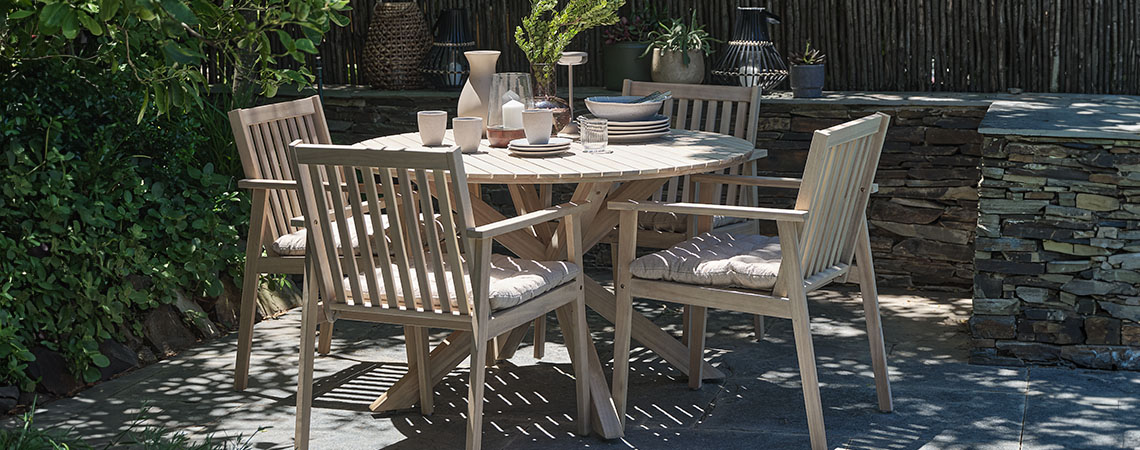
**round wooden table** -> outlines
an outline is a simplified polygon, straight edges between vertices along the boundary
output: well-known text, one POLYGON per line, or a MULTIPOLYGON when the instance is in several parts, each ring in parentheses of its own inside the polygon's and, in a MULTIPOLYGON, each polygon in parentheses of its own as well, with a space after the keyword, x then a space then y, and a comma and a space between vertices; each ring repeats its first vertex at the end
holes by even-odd
MULTIPOLYGON (((471 184, 506 184, 517 212, 521 214, 551 206, 553 184, 576 184, 571 202, 590 202, 592 206, 582 217, 583 251, 587 251, 604 239, 617 225, 619 215, 604 206, 610 201, 647 200, 672 177, 716 171, 767 155, 766 151, 743 139, 715 133, 674 129, 669 136, 638 143, 610 143, 606 154, 587 154, 579 142, 572 143, 569 154, 550 157, 518 157, 503 149, 491 148, 484 139, 477 153, 464 154, 464 166, 471 184)), ((564 242, 559 237, 559 227, 546 224, 504 235, 496 240, 522 258, 541 260, 565 258, 564 242)), ((633 314, 631 336, 687 375, 689 370, 688 348, 640 314, 633 314)), ((590 358, 594 430, 605 438, 619 438, 622 434, 610 397, 609 387, 596 351, 592 348, 587 352, 590 358)), ((429 364, 433 381, 438 382, 470 353, 470 336, 458 331, 432 351, 429 364)), ((371 405, 374 412, 408 408, 418 400, 416 374, 411 371, 371 405)), ((453 147, 452 134, 448 129, 442 147, 424 147, 417 132, 370 139, 356 144, 374 148, 439 149, 443 151, 453 147)), ((586 301, 588 306, 612 322, 616 315, 614 294, 595 281, 586 276, 586 301)), ((496 359, 509 359, 531 326, 527 324, 497 338, 496 359)), ((506 219, 499 211, 483 201, 477 188, 472 190, 471 202, 476 221, 480 225, 506 219)), ((541 357, 544 322, 536 321, 536 357, 541 357)), ((710 379, 723 378, 723 373, 704 362, 703 376, 710 379)), ((575 327, 568 317, 558 316, 560 326, 575 327)))

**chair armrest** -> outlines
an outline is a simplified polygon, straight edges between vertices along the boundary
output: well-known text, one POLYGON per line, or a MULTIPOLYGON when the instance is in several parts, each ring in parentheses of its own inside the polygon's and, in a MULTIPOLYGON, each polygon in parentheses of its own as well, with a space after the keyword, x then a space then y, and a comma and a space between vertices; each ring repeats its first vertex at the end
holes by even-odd
POLYGON ((700 174, 690 176, 691 181, 699 183, 715 183, 777 188, 799 189, 803 179, 797 178, 789 178, 739 175, 713 174, 700 174))
POLYGON ((274 189, 291 190, 296 190, 297 186, 296 182, 292 180, 249 179, 243 179, 238 181, 238 187, 242 189, 256 190, 259 189, 270 190, 274 189))
POLYGON ((565 203, 511 218, 472 228, 468 228, 465 233, 468 238, 477 239, 487 239, 542 223, 558 219, 565 216, 582 212, 588 207, 589 202, 577 203, 565 203))
POLYGON ((612 210, 628 210, 652 212, 663 212, 694 215, 712 216, 717 215, 748 219, 770 220, 784 222, 803 222, 808 214, 808 211, 741 206, 700 204, 701 203, 660 202, 648 201, 644 202, 625 201, 621 202, 609 202, 608 207, 612 210))

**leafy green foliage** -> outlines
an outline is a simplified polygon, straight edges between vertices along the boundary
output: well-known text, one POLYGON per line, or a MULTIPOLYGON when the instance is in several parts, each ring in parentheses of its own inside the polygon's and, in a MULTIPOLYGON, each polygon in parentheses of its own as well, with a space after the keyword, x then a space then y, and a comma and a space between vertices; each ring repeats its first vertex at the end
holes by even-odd
POLYGON ((659 28, 649 33, 649 48, 641 55, 644 56, 654 49, 659 49, 664 52, 669 51, 681 52, 683 64, 687 66, 690 62, 689 50, 699 50, 707 56, 712 53, 711 44, 721 41, 712 38, 704 29, 704 25, 696 25, 696 11, 694 10, 690 21, 687 25, 682 19, 671 19, 668 23, 662 22, 658 24, 659 28))
POLYGON ((522 24, 516 30, 515 37, 516 43, 525 54, 535 70, 534 74, 540 85, 554 76, 554 71, 563 51, 575 36, 581 32, 597 26, 612 25, 618 21, 617 10, 624 5, 625 0, 569 0, 561 11, 555 11, 559 0, 532 0, 530 14, 522 19, 522 24))
POLYGON ((41 345, 60 352, 71 362, 74 374, 92 382, 110 361, 97 350, 99 340, 141 334, 142 311, 173 301, 176 288, 201 297, 222 294, 221 272, 240 280, 243 255, 238 241, 247 222, 248 204, 233 185, 233 177, 217 174, 211 163, 203 161, 198 151, 207 142, 197 131, 216 117, 200 114, 158 116, 146 113, 141 123, 131 120, 146 101, 136 80, 124 72, 108 73, 88 62, 49 60, 20 62, 2 75, 6 80, 0 87, 0 308, 0 384, 17 384, 29 391, 34 383, 24 372, 33 346, 41 345))
POLYGON ((222 67, 235 67, 232 84, 237 106, 245 106, 256 87, 262 95, 273 96, 281 85, 294 84, 301 86, 311 83, 313 76, 304 65, 305 55, 318 53, 316 46, 333 23, 344 27, 349 21, 341 12, 348 10, 348 0, 226 0, 219 2, 203 0, 0 0, 0 10, 7 18, 0 22, 0 59, 18 62, 47 58, 80 59, 101 65, 112 71, 125 71, 146 87, 146 94, 136 111, 139 121, 147 110, 163 114, 173 109, 202 108, 202 98, 208 87, 200 69, 208 53, 222 67), (299 69, 278 69, 273 66, 282 58, 290 58, 302 63, 299 69), (286 50, 276 53, 270 48, 271 37, 278 38, 286 50), (282 30, 297 29, 302 37, 296 39, 282 30))

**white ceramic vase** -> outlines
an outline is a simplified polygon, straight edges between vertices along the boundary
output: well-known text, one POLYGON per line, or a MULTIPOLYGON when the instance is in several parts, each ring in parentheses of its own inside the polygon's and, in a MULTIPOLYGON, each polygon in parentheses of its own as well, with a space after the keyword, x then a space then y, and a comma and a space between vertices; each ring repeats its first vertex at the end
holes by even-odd
POLYGON ((476 50, 464 52, 470 67, 470 73, 468 79, 463 88, 459 99, 457 111, 460 117, 478 117, 483 119, 485 135, 488 112, 488 98, 491 86, 492 76, 495 72, 496 65, 501 52, 493 50, 476 50))

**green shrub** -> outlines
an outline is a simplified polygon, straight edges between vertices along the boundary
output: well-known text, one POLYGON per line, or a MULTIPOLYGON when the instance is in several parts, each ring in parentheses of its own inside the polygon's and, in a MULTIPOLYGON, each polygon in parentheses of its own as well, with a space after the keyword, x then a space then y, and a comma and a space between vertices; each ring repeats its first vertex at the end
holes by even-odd
POLYGON ((143 311, 173 300, 176 288, 195 295, 213 296, 222 293, 221 272, 239 279, 242 250, 238 242, 247 223, 248 202, 238 194, 232 177, 219 175, 197 155, 207 141, 197 130, 216 125, 216 117, 205 114, 146 115, 136 123, 145 90, 126 72, 113 72, 78 61, 50 59, 0 68, 0 218, 0 384, 16 384, 29 391, 34 383, 24 371, 31 356, 29 349, 41 345, 60 352, 71 362, 74 375, 91 382, 109 360, 97 351, 99 340, 140 334, 143 311))

